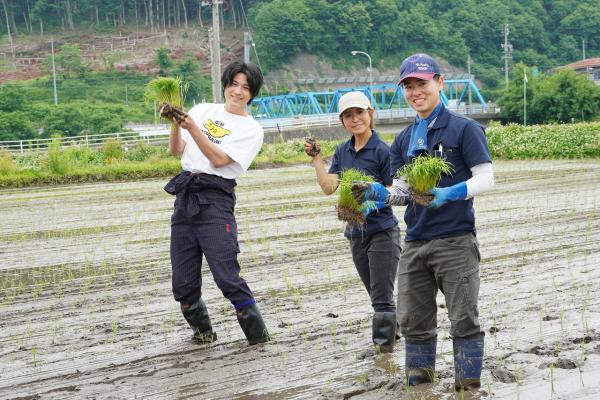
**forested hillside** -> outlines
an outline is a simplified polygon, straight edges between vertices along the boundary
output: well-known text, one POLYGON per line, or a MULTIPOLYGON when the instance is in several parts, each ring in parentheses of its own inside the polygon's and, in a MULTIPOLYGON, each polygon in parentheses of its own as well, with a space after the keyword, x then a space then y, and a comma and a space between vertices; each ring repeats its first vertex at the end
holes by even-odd
MULTIPOLYGON (((465 68, 469 55, 473 61, 473 73, 489 87, 498 87, 503 77, 504 54, 501 45, 504 40, 504 24, 509 26, 509 42, 512 46, 510 65, 519 62, 544 70, 581 59, 584 48, 588 57, 600 56, 600 4, 598 0, 437 0, 414 1, 396 0, 223 0, 222 17, 226 29, 248 26, 253 35, 259 62, 264 69, 275 69, 285 64, 293 56, 303 51, 319 55, 338 66, 346 65, 351 61, 350 50, 366 50, 372 55, 374 65, 383 68, 395 68, 403 56, 417 50, 426 51, 445 59, 455 66, 465 68)), ((209 24, 211 19, 210 0, 1 0, 0 33, 4 35, 0 51, 7 55, 13 41, 26 35, 47 35, 52 32, 73 30, 83 27, 105 32, 132 29, 157 32, 174 27, 209 24)))

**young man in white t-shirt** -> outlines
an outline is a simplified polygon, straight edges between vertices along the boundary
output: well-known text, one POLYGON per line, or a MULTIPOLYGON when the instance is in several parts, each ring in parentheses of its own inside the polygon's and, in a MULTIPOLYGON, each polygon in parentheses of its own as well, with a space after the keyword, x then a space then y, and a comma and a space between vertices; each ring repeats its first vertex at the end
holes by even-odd
POLYGON ((194 331, 194 339, 201 343, 209 343, 218 339, 212 328, 207 308, 201 297, 201 262, 204 255, 218 287, 234 306, 239 323, 250 345, 271 340, 252 293, 244 279, 239 276, 240 268, 237 259, 239 248, 237 238, 237 225, 234 214, 236 178, 244 173, 260 150, 264 135, 262 127, 247 113, 247 106, 259 92, 263 82, 262 72, 251 63, 233 62, 226 68, 221 77, 225 104, 200 104, 174 119, 175 125, 170 133, 169 150, 174 155, 180 155, 183 172, 172 179, 164 189, 176 197, 171 229, 171 245, 172 281, 174 297, 180 304, 183 315, 194 331))

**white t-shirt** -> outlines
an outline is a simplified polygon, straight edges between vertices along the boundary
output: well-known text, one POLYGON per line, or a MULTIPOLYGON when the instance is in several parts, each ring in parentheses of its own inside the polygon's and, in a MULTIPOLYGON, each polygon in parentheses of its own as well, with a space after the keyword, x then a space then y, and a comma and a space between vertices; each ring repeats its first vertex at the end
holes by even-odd
POLYGON ((263 142, 264 132, 262 126, 250 116, 242 116, 230 113, 225 110, 224 104, 209 104, 205 103, 194 106, 188 113, 208 139, 219 146, 234 162, 219 168, 214 167, 205 155, 200 150, 187 129, 181 129, 181 136, 185 143, 185 147, 181 159, 182 169, 194 173, 205 173, 219 176, 229 179, 235 179, 244 173, 260 150, 263 142))

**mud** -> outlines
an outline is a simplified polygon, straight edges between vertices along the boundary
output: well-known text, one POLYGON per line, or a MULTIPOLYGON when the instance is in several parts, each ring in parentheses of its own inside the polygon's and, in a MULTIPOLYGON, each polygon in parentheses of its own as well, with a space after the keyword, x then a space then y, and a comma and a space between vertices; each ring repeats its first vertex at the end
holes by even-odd
POLYGON ((434 384, 409 390, 403 389, 404 358, 403 341, 399 341, 393 354, 378 355, 372 349, 369 299, 356 273, 334 207, 336 198, 321 195, 310 166, 253 171, 239 180, 237 212, 243 274, 254 291, 274 342, 248 347, 232 309, 212 282, 208 268, 204 268, 204 294, 219 341, 208 345, 196 345, 170 293, 169 220, 173 199, 162 190, 163 180, 0 191, 0 398, 7 399, 320 399, 597 399, 600 392, 600 225, 600 162, 584 161, 495 162, 496 190, 476 199, 478 235, 482 255, 481 272, 480 317, 486 333, 483 387, 474 393, 453 394, 452 349, 444 297, 439 295, 437 379, 434 384))

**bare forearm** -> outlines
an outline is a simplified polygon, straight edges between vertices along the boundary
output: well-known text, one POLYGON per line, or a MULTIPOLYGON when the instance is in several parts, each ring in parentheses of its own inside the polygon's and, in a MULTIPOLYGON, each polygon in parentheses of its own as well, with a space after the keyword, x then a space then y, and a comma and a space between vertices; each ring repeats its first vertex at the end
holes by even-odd
POLYGON ((315 169, 317 180, 323 192, 327 195, 329 195, 335 192, 338 186, 338 176, 335 174, 329 174, 326 170, 325 165, 321 156, 318 155, 313 158, 313 165, 315 169))
POLYGON ((169 153, 175 156, 180 156, 183 152, 185 145, 185 143, 181 137, 180 128, 176 125, 172 125, 169 140, 169 153))

